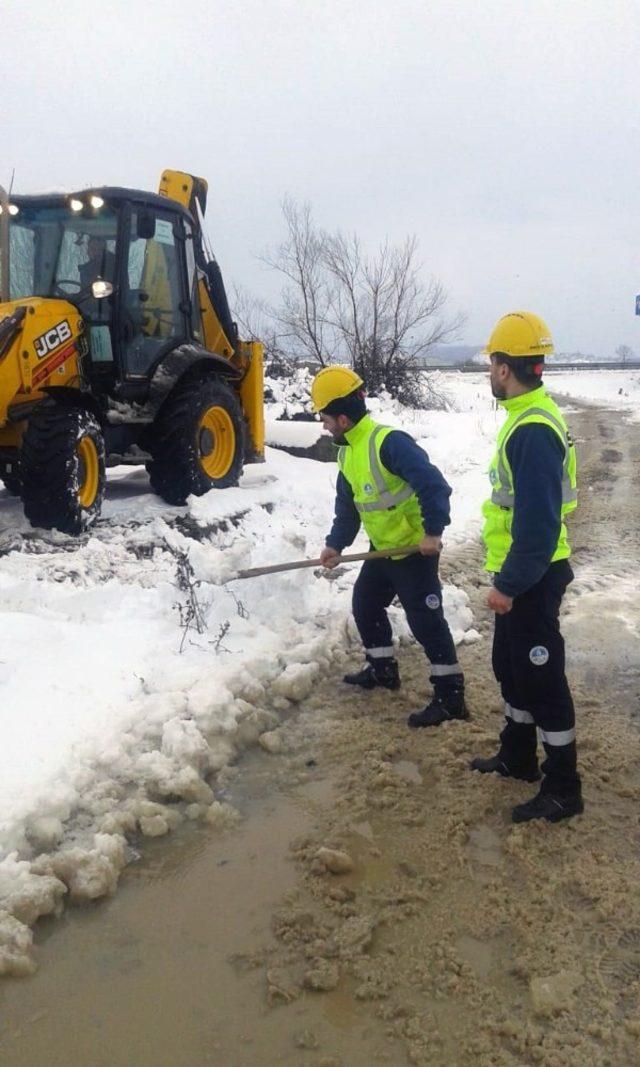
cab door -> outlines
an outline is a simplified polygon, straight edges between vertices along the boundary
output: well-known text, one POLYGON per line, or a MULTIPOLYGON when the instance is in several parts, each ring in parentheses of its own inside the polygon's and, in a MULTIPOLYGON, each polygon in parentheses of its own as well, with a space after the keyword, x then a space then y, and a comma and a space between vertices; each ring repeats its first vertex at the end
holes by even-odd
POLYGON ((122 323, 122 363, 125 376, 132 379, 148 378, 158 360, 166 353, 189 338, 189 303, 184 255, 184 238, 181 219, 175 213, 133 204, 129 216, 129 234, 121 305, 122 323))

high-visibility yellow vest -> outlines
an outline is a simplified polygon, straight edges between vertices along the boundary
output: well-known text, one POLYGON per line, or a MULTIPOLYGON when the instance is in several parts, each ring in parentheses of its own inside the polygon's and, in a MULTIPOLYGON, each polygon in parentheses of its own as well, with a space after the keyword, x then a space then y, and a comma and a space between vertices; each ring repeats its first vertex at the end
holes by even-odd
POLYGON ((548 425, 559 436, 564 448, 564 457, 562 487, 561 526, 557 544, 551 562, 570 557, 571 552, 564 518, 577 507, 577 487, 575 446, 559 408, 547 393, 544 384, 534 390, 501 402, 509 414, 498 435, 497 449, 489 468, 489 475, 492 489, 491 496, 483 505, 484 525, 482 533, 486 548, 486 569, 495 573, 501 569, 512 543, 511 531, 514 511, 515 497, 512 472, 507 455, 507 444, 513 433, 523 425, 534 423, 548 425))
POLYGON ((345 433, 349 445, 339 448, 338 463, 341 471, 352 488, 354 503, 366 532, 375 548, 380 549, 416 544, 424 537, 423 521, 418 499, 412 488, 405 480, 389 471, 380 460, 380 450, 384 440, 393 428, 377 424, 369 415, 365 415, 358 423, 345 433))

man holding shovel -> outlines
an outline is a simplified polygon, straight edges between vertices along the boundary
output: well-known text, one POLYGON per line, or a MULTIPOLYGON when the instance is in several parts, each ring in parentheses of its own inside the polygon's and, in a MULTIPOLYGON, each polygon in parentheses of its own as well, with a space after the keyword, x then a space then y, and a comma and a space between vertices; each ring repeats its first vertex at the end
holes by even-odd
POLYGON ((364 646, 367 664, 360 672, 346 675, 343 681, 367 690, 380 686, 394 691, 401 684, 392 641, 392 631, 386 610, 397 595, 404 609, 412 632, 429 658, 433 697, 424 709, 408 716, 410 727, 436 726, 448 720, 467 718, 463 675, 443 610, 438 564, 443 528, 450 523, 449 497, 452 491, 439 470, 431 464, 427 455, 408 434, 376 423, 366 411, 363 381, 352 369, 334 365, 318 372, 311 388, 313 407, 339 448, 335 519, 319 561, 330 569, 339 564, 342 550, 354 541, 362 522, 374 550, 420 547, 409 554, 366 560, 354 585, 353 614, 364 646))

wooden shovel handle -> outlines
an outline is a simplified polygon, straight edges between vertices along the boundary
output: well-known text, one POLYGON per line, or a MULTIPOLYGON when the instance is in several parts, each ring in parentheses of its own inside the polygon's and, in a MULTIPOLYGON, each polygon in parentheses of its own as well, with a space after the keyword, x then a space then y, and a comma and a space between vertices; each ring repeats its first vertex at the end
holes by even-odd
MULTIPOLYGON (((267 566, 241 570, 234 578, 229 580, 243 579, 290 570, 323 566, 319 558, 301 560, 267 566)), ((379 558, 387 558, 399 555, 408 555, 420 552, 420 545, 415 544, 407 546, 398 547, 382 550, 372 550, 365 552, 340 555, 339 563, 344 563, 379 558)))

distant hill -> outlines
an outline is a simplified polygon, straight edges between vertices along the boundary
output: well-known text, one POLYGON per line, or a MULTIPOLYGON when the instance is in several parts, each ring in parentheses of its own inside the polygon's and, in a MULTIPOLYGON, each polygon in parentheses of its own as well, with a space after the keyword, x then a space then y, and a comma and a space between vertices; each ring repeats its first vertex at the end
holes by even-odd
MULTIPOLYGON (((483 343, 476 345, 436 345, 430 350, 424 365, 449 365, 453 366, 463 364, 477 357, 484 347, 483 343)), ((602 358, 593 353, 585 353, 579 352, 556 352, 554 360, 561 363, 582 363, 601 362, 602 358)), ((609 358, 613 362, 619 358, 614 354, 609 358)), ((476 363, 482 360, 476 358, 476 363)))
POLYGON ((428 356, 425 360, 425 365, 455 365, 462 364, 472 359, 475 355, 481 351, 484 346, 481 344, 477 345, 437 345, 430 349, 428 356))

